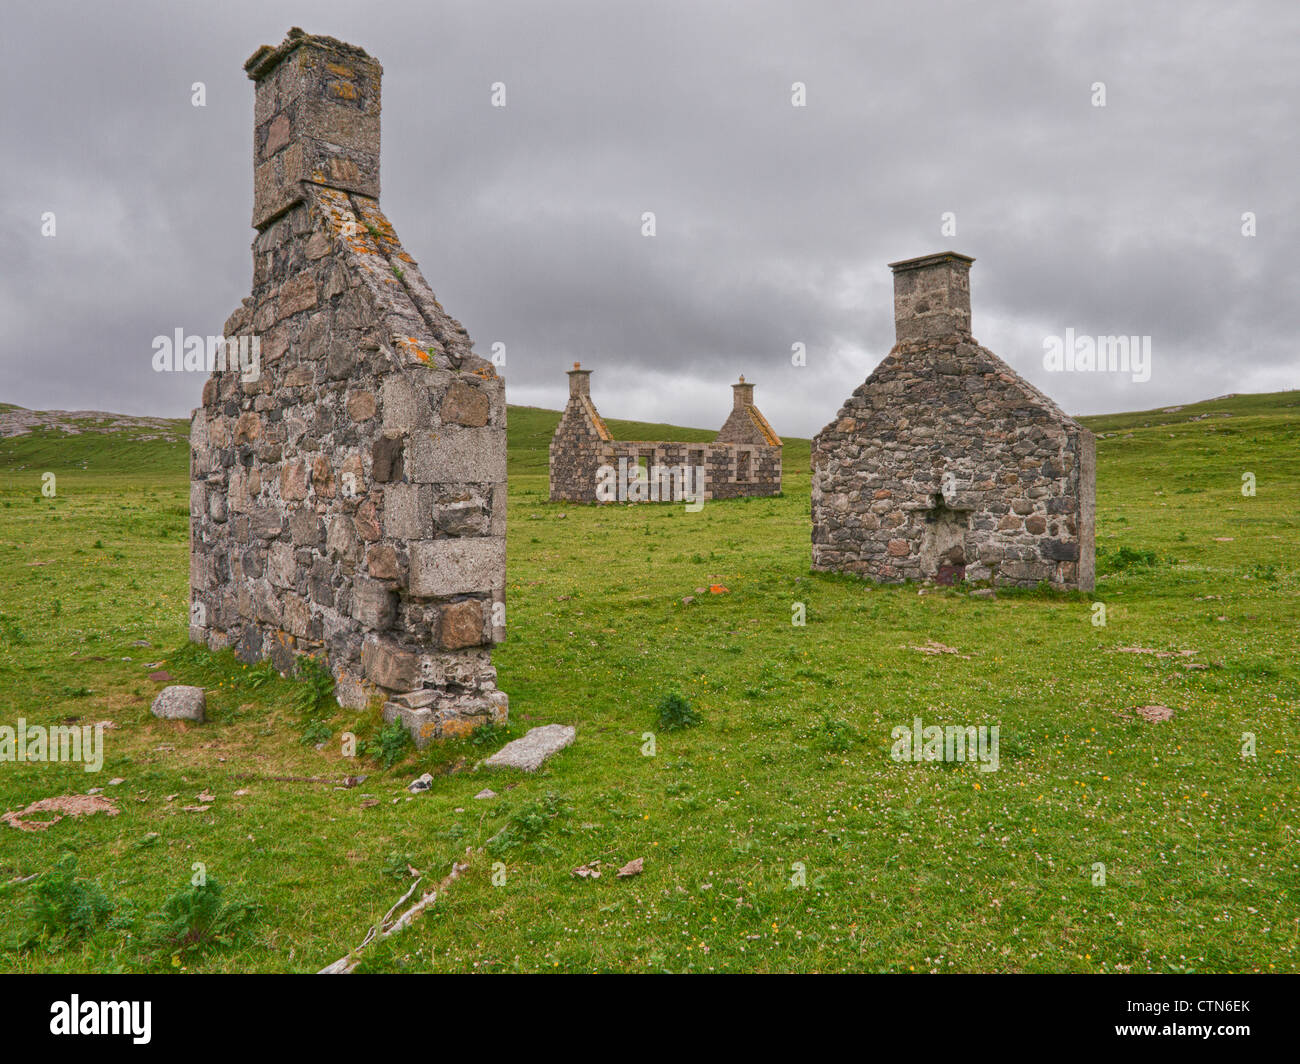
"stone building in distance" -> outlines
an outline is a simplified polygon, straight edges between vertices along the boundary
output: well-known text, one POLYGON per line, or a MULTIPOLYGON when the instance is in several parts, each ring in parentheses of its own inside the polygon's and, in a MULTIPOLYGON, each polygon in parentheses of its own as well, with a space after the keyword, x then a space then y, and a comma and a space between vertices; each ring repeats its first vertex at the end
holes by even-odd
POLYGON ((577 364, 568 372, 570 396, 549 448, 549 484, 551 501, 594 502, 683 501, 678 478, 684 470, 687 501, 775 495, 781 491, 782 442, 753 402, 754 385, 742 377, 733 387, 733 408, 713 443, 614 441, 590 397, 590 371, 577 364))
POLYGON ((1095 442, 1092 435, 970 335, 969 256, 949 252, 893 263, 896 345, 813 441, 812 552, 814 569, 857 573, 880 582, 932 579, 939 583, 988 580, 996 586, 1034 586, 1043 581, 1059 589, 1094 587, 1095 442))
POLYGON ((504 637, 506 490, 505 385, 490 362, 476 356, 464 328, 444 311, 379 207, 380 64, 360 48, 293 29, 279 47, 261 47, 244 66, 255 85, 253 290, 224 326, 225 343, 259 351, 255 366, 218 367, 207 381, 191 429, 191 639, 287 670, 304 654, 329 664, 340 703, 358 708, 379 696, 388 719, 401 718, 419 743, 506 718, 507 696, 496 688, 490 646, 504 637))

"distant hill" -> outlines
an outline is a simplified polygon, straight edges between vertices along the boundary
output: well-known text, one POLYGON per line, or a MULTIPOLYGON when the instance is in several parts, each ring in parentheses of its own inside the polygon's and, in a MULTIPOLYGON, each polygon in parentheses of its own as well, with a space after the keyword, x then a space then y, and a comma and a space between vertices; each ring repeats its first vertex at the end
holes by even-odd
POLYGON ((57 472, 73 470, 128 473, 187 466, 189 420, 127 415, 98 411, 34 411, 10 404, 0 404, 0 471, 45 470, 57 472))
POLYGON ((1274 393, 1231 394, 1190 404, 1176 405, 1143 411, 1078 417, 1078 421, 1100 436, 1140 428, 1150 428, 1208 420, 1212 418, 1276 417, 1294 420, 1300 412, 1300 389, 1274 393))

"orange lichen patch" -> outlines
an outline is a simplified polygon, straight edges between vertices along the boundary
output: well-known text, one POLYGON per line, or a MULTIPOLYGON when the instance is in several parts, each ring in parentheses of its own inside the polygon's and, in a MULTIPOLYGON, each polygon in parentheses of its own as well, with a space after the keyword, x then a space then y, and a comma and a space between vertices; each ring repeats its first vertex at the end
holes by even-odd
POLYGON ((336 81, 330 83, 329 89, 337 96, 343 99, 353 100, 358 96, 357 91, 355 87, 347 82, 336 81))
POLYGON ((418 359, 423 362, 428 363, 430 359, 430 352, 421 347, 418 341, 412 337, 402 337, 397 340, 397 344, 405 353, 418 359))
POLYGON ((590 398, 582 395, 580 398, 589 419, 601 441, 608 442, 612 441, 612 436, 602 418, 599 414, 590 398))
POLYGON ((494 369, 490 366, 484 366, 472 371, 472 374, 484 380, 491 380, 496 379, 497 375, 494 369))
POLYGON ((75 817, 103 812, 115 817, 120 812, 110 799, 94 795, 72 795, 42 799, 32 803, 22 810, 6 812, 0 820, 19 830, 31 832, 44 830, 61 820, 64 815, 75 817), (34 815, 43 812, 55 814, 51 820, 33 819, 34 815))
POLYGON ((400 242, 392 225, 374 201, 365 198, 360 205, 360 212, 368 226, 372 226, 385 240, 400 248, 400 242))
POLYGON ((782 440, 776 434, 759 410, 752 405, 746 407, 747 412, 752 421, 761 432, 767 444, 771 446, 782 446, 782 440))
POLYGON ((326 69, 340 77, 351 78, 355 77, 355 72, 350 68, 338 63, 330 62, 326 62, 326 69))
POLYGON ((714 584, 709 587, 710 594, 722 594, 729 593, 729 589, 722 585, 718 584, 714 584))

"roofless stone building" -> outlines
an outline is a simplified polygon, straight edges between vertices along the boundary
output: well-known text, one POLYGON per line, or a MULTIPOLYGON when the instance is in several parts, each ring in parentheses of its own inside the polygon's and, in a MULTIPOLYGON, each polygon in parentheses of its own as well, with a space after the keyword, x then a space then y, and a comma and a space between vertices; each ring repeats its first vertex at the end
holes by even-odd
POLYGON ((206 382, 191 430, 191 639, 289 670, 300 654, 324 659, 336 679, 339 702, 359 708, 378 695, 389 719, 400 717, 420 742, 464 732, 507 713, 507 696, 496 688, 489 645, 504 637, 506 454, 504 383, 489 362, 474 355, 467 331, 444 311, 379 207, 380 64, 360 48, 293 29, 279 47, 261 47, 244 66, 255 85, 253 290, 224 326, 227 343, 252 340, 261 365, 218 370, 206 382))
POLYGON ((782 442, 753 402, 754 384, 741 377, 733 388, 733 408, 713 443, 615 441, 590 398, 590 371, 576 363, 568 373, 570 396, 549 448, 549 484, 551 501, 596 502, 680 501, 676 477, 684 471, 690 501, 779 494, 781 487, 782 442))
POLYGON ((883 582, 914 580, 990 580, 994 585, 1033 586, 1044 580, 1057 589, 1094 587, 1095 437, 970 335, 969 256, 949 252, 893 263, 896 345, 813 441, 812 548, 813 569, 852 572, 883 582))

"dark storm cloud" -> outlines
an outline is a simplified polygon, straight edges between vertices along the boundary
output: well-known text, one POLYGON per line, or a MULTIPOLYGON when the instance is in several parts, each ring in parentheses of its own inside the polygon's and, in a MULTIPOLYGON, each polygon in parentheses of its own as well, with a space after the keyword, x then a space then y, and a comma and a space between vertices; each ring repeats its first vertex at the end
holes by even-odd
POLYGON ((201 381, 151 371, 153 335, 216 332, 249 288, 252 89, 241 62, 295 24, 361 44, 384 64, 383 205, 445 306, 465 323, 481 351, 505 342, 510 401, 558 407, 565 393, 563 371, 574 358, 595 369, 593 395, 606 415, 718 425, 738 372, 758 381, 757 400, 781 433, 814 433, 887 351, 893 338, 889 261, 950 247, 977 256, 972 279, 974 333, 1072 412, 1151 407, 1224 393, 1300 386, 1295 340, 1297 10, 1293 4, 888 4, 518 4, 31 5, 8 13, 1 55, 9 84, 3 105, 9 181, 0 216, 8 257, 0 303, 0 399, 35 407, 93 407, 184 416, 197 401, 201 381), (1152 336, 1152 379, 1044 372, 1043 338, 1066 331, 1152 336), (508 107, 489 107, 489 85, 506 83, 508 107), (808 107, 789 105, 793 81, 807 83, 808 107), (40 237, 40 214, 56 212, 57 237, 40 237), (658 236, 640 236, 641 212, 656 212, 658 236), (1242 212, 1256 212, 1259 236, 1241 236, 1242 212), (792 343, 807 344, 808 366, 790 366, 792 343), (1090 106, 1091 84, 1106 83, 1107 107, 1090 106), (207 107, 189 105, 194 81, 206 83, 207 107), (943 212, 956 214, 957 235, 940 234, 943 212))

